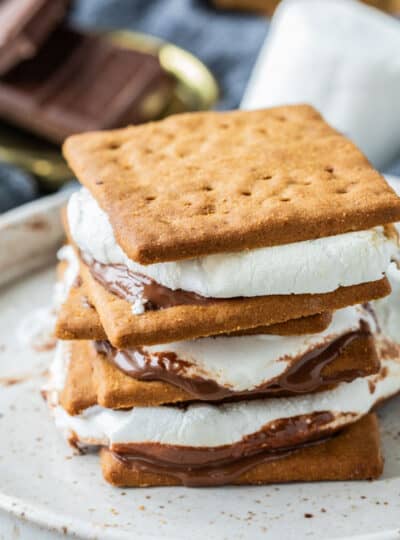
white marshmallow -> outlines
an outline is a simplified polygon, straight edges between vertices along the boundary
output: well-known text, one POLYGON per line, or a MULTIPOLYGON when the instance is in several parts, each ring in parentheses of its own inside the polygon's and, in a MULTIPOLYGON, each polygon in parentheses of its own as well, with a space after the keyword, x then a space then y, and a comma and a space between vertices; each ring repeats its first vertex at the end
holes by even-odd
POLYGON ((233 253, 217 254, 183 261, 160 263, 143 266, 129 259, 117 243, 110 223, 106 214, 87 190, 83 189, 72 195, 68 205, 68 218, 71 234, 78 247, 85 253, 102 264, 121 264, 127 266, 131 271, 140 273, 173 290, 181 289, 194 292, 205 297, 226 298, 242 296, 247 297, 284 294, 323 293, 335 290, 339 287, 375 281, 381 279, 398 248, 395 241, 386 237, 381 227, 318 239, 233 253))
POLYGON ((57 256, 59 261, 65 261, 67 265, 62 278, 57 281, 54 287, 53 296, 53 306, 56 311, 58 311, 62 305, 67 299, 70 289, 77 278, 79 274, 79 261, 72 247, 73 246, 66 245, 58 250, 57 256))
POLYGON ((242 109, 255 109, 285 104, 308 103, 317 108, 329 123, 352 139, 378 168, 383 169, 397 156, 400 149, 400 124, 398 120, 400 113, 400 57, 392 52, 400 50, 400 25, 396 19, 357 1, 349 0, 286 0, 281 3, 273 18, 270 30, 260 53, 241 104, 242 109))
POLYGON ((57 426, 68 438, 72 431, 83 444, 102 444, 110 446, 115 443, 137 443, 150 442, 175 445, 199 447, 214 447, 233 444, 252 434, 256 433, 277 420, 327 411, 331 412, 335 418, 324 427, 328 429, 341 427, 355 421, 367 413, 376 403, 400 391, 400 359, 382 360, 385 373, 357 379, 349 383, 341 383, 334 389, 302 396, 244 401, 217 405, 205 404, 192 404, 183 409, 171 406, 153 407, 136 407, 130 410, 115 410, 94 406, 75 416, 69 415, 61 406, 53 404, 52 408, 57 426), (371 393, 370 382, 376 387, 371 393))
POLYGON ((396 263, 392 263, 389 267, 387 274, 389 280, 392 288, 392 293, 388 296, 373 302, 372 304, 374 309, 383 333, 398 343, 400 343, 400 271, 397 267, 396 263))
POLYGON ((142 348, 149 354, 159 352, 175 352, 179 358, 191 363, 190 367, 181 369, 187 377, 199 377, 215 381, 220 385, 239 392, 253 389, 269 382, 280 375, 291 365, 292 361, 303 355, 308 351, 324 344, 329 343, 343 334, 356 330, 360 327, 360 320, 367 321, 373 333, 376 328, 375 322, 370 313, 360 306, 353 306, 336 311, 328 328, 319 333, 300 336, 257 335, 250 336, 205 338, 142 348))

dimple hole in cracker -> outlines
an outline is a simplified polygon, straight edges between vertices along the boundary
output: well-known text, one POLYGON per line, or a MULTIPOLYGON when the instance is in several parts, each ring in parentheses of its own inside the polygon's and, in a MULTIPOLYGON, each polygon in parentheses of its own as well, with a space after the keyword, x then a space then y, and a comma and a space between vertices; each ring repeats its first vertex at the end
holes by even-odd
POLYGON ((202 207, 199 213, 199 215, 207 215, 214 214, 215 212, 215 206, 211 204, 210 205, 206 205, 202 207))

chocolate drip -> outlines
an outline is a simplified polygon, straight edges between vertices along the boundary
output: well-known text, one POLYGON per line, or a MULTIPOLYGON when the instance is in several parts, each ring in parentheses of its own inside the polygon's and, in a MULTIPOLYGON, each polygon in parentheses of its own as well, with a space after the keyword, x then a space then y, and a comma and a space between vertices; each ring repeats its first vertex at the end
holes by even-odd
POLYGON ((209 447, 205 448, 185 447, 150 443, 119 445, 113 445, 112 452, 115 458, 124 464, 138 471, 171 476, 186 486, 214 486, 230 483, 255 466, 270 461, 279 459, 305 447, 325 442, 327 437, 333 434, 333 429, 327 429, 321 435, 321 429, 334 419, 330 412, 322 412, 276 421, 266 429, 244 439, 238 443, 215 448, 209 447))
POLYGON ((376 331, 380 334, 381 330, 378 319, 376 313, 371 304, 372 303, 367 302, 367 303, 362 304, 362 307, 370 314, 374 321, 376 327, 376 331))
POLYGON ((233 444, 214 447, 203 447, 183 446, 155 443, 114 443, 111 449, 119 454, 139 455, 144 458, 153 459, 170 464, 198 467, 206 465, 216 465, 225 464, 238 459, 259 453, 266 450, 273 451, 289 447, 294 447, 309 441, 321 438, 321 433, 332 432, 332 427, 326 428, 334 419, 334 415, 328 411, 322 411, 298 416, 279 419, 271 422, 258 431, 244 437, 240 441, 233 444))
POLYGON ((179 289, 175 290, 170 289, 159 284, 150 278, 139 273, 133 272, 123 265, 117 264, 110 264, 106 265, 92 259, 91 260, 81 252, 81 258, 89 268, 92 276, 97 281, 106 289, 120 298, 126 300, 132 304, 141 299, 143 302, 145 311, 151 311, 158 310, 180 305, 200 305, 218 302, 219 299, 211 298, 207 298, 194 293, 179 289))
POLYGON ((293 363, 291 367, 282 374, 278 379, 278 386, 294 393, 305 393, 310 392, 324 385, 352 380, 364 374, 361 370, 350 370, 340 373, 339 377, 335 376, 324 377, 322 373, 324 368, 341 354, 345 348, 351 344, 355 339, 371 337, 371 331, 367 322, 361 319, 359 329, 347 333, 337 338, 331 342, 317 347, 306 353, 300 360, 293 363))
POLYGON ((251 456, 237 460, 233 463, 214 466, 208 466, 201 468, 183 467, 166 465, 162 463, 134 455, 122 455, 112 451, 113 456, 124 465, 140 473, 147 473, 166 476, 173 478, 181 485, 187 487, 205 487, 220 486, 232 483, 242 475, 254 467, 263 463, 280 459, 292 454, 296 449, 277 452, 265 452, 255 456, 251 456))
POLYGON ((102 354, 128 376, 143 381, 151 381, 156 380, 163 381, 183 389, 195 400, 210 401, 218 401, 235 398, 264 397, 270 395, 292 395, 312 392, 340 382, 349 381, 364 374, 363 370, 355 369, 341 371, 336 375, 323 375, 323 369, 337 358, 354 340, 372 336, 368 324, 361 320, 359 329, 345 334, 328 343, 316 347, 309 351, 299 358, 291 360, 290 366, 278 377, 249 391, 238 392, 219 385, 217 382, 197 376, 187 376, 187 369, 192 366, 192 362, 179 358, 175 352, 149 352, 142 348, 127 350, 117 350, 107 341, 94 342, 94 346, 97 352, 102 354))

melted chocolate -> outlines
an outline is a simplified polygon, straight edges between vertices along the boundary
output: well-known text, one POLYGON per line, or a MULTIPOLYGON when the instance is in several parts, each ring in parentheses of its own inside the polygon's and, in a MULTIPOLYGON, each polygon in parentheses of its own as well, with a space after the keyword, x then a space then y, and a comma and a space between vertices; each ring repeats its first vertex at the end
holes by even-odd
POLYGON ((298 449, 289 449, 285 451, 273 452, 264 452, 260 454, 239 459, 230 463, 196 468, 185 466, 175 466, 135 455, 122 455, 112 451, 113 457, 124 465, 138 472, 146 474, 147 473, 165 476, 172 478, 180 485, 188 487, 204 487, 219 486, 233 483, 241 476, 256 466, 266 462, 273 461, 286 457, 298 449))
POLYGON ((355 340, 363 337, 368 338, 371 334, 368 324, 361 320, 359 329, 345 334, 329 343, 318 346, 309 351, 298 359, 293 359, 290 366, 278 377, 249 391, 237 392, 221 386, 217 382, 197 376, 191 377, 186 374, 187 370, 191 366, 191 362, 180 358, 173 352, 149 352, 142 348, 127 350, 116 350, 108 341, 98 341, 93 343, 97 352, 106 356, 106 358, 127 375, 138 380, 147 381, 157 380, 166 382, 182 389, 189 393, 195 400, 212 401, 218 401, 232 398, 259 397, 267 395, 289 395, 307 393, 318 390, 339 382, 350 381, 365 374, 363 370, 355 369, 340 371, 337 375, 325 376, 323 372, 324 368, 333 361, 355 340))
POLYGON ((373 319, 376 326, 376 330, 379 334, 381 331, 381 330, 378 319, 376 315, 375 311, 372 306, 371 303, 367 302, 367 303, 362 304, 362 307, 370 314, 373 319))
POLYGON ((268 424, 260 430, 250 435, 243 437, 238 443, 214 447, 189 447, 155 443, 116 443, 112 444, 112 450, 120 454, 139 455, 144 458, 152 459, 170 464, 198 467, 206 465, 214 465, 225 464, 237 459, 256 454, 266 450, 271 451, 297 446, 306 442, 321 438, 321 432, 326 431, 326 426, 332 422, 334 418, 332 412, 323 411, 310 414, 293 417, 279 419, 268 424))
POLYGON ((200 305, 218 302, 219 299, 203 297, 194 293, 179 289, 173 290, 163 286, 150 278, 139 273, 133 272, 123 265, 117 264, 102 264, 97 261, 90 259, 81 252, 81 258, 89 268, 92 276, 97 281, 107 290, 120 298, 134 304, 138 299, 143 301, 145 311, 151 311, 158 310, 180 305, 200 305))
POLYGON ((333 415, 329 412, 322 412, 311 415, 278 420, 267 429, 245 438, 238 443, 214 448, 210 447, 204 448, 184 447, 151 443, 119 445, 113 445, 112 452, 115 458, 131 468, 141 472, 166 475, 178 480, 182 485, 191 486, 210 486, 230 483, 255 466, 270 461, 276 460, 291 454, 301 448, 325 441, 327 436, 332 435, 332 430, 326 430, 321 439, 321 428, 333 420, 333 415))
POLYGON ((340 372, 339 376, 330 376, 326 377, 321 373, 325 367, 334 360, 355 340, 361 338, 367 338, 372 336, 370 328, 366 321, 361 320, 359 329, 346 333, 327 344, 322 345, 313 349, 305 354, 300 360, 293 363, 291 367, 287 370, 279 377, 277 382, 280 387, 286 390, 296 393, 306 393, 315 390, 324 385, 341 382, 347 382, 364 375, 363 371, 354 369, 340 372))

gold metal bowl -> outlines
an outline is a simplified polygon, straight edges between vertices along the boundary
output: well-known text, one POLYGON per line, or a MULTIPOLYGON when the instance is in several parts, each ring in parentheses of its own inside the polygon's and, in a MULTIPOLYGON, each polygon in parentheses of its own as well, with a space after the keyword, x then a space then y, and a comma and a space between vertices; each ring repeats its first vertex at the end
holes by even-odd
MULTIPOLYGON (((100 33, 122 47, 157 55, 163 68, 174 76, 177 82, 170 102, 163 112, 162 116, 188 111, 205 110, 212 108, 218 98, 218 85, 213 75, 199 59, 184 49, 149 35, 130 31, 102 31, 100 33)), ((73 176, 62 156, 59 147, 18 128, 0 122, 0 160, 18 166, 36 176, 42 185, 51 190, 57 188, 73 176)))

